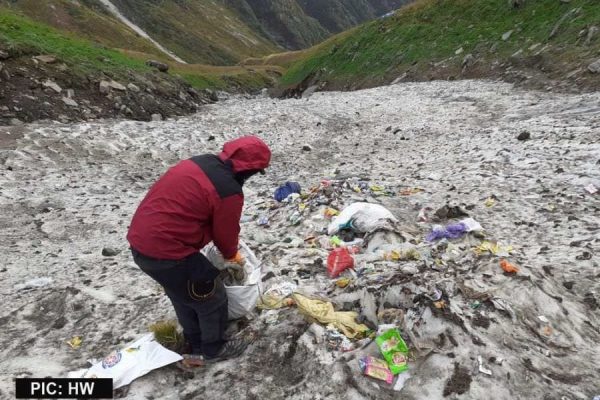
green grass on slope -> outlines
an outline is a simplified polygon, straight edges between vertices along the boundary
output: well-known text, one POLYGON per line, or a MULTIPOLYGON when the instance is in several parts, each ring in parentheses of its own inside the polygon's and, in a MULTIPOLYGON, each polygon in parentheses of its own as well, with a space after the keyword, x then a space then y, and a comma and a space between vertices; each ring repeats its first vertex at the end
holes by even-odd
MULTIPOLYGON (((124 75, 131 70, 146 72, 152 70, 145 65, 144 61, 150 57, 162 59, 161 56, 156 57, 143 53, 129 52, 137 55, 133 56, 121 51, 109 49, 95 43, 55 29, 49 26, 31 20, 4 8, 0 8, 0 45, 18 54, 52 54, 70 66, 72 73, 83 76, 104 72, 108 72, 117 75, 124 75)), ((270 84, 265 73, 251 73, 240 67, 212 67, 196 65, 181 65, 171 62, 173 74, 180 76, 191 85, 198 88, 254 90, 270 84)))
POLYGON ((596 0, 573 0, 566 4, 556 0, 527 0, 522 8, 513 9, 503 0, 422 0, 399 11, 395 16, 365 24, 349 35, 331 40, 308 51, 307 56, 292 66, 282 78, 282 85, 291 85, 299 83, 312 74, 319 71, 322 80, 340 81, 382 77, 391 72, 396 72, 402 67, 424 62, 439 61, 453 56, 458 49, 463 48, 463 54, 473 54, 488 53, 493 43, 498 43, 494 57, 508 56, 520 49, 526 50, 535 43, 558 45, 565 45, 564 59, 577 57, 576 41, 580 31, 587 26, 600 24, 600 3, 596 0), (552 28, 565 13, 574 8, 581 8, 579 15, 566 19, 556 37, 548 38, 552 28), (513 29, 513 33, 507 41, 502 40, 502 34, 513 29))
POLYGON ((58 57, 63 61, 72 65, 76 72, 87 73, 102 70, 116 71, 126 69, 147 69, 142 61, 129 58, 117 51, 111 50, 95 45, 91 42, 73 37, 42 24, 35 22, 4 9, 0 9, 0 41, 7 47, 23 53, 33 53, 52 54, 58 57))

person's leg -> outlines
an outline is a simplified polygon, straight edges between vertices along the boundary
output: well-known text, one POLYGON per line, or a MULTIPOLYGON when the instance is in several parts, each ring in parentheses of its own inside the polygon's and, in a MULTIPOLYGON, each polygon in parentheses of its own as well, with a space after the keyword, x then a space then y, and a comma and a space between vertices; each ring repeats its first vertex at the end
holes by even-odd
POLYGON ((163 287, 173 306, 179 323, 183 329, 184 338, 191 349, 192 353, 201 354, 202 341, 202 337, 197 314, 195 309, 188 303, 192 302, 187 294, 187 277, 188 271, 182 268, 182 261, 158 260, 147 257, 132 249, 134 261, 140 268, 144 272, 156 281, 163 287))
POLYGON ((196 354, 202 354, 202 334, 200 328, 198 317, 194 308, 180 302, 170 297, 171 302, 174 308, 179 323, 183 330, 183 334, 187 347, 185 353, 196 354))
POLYGON ((199 303, 194 307, 196 312, 202 334, 202 352, 206 357, 211 358, 217 356, 225 343, 225 331, 227 327, 228 319, 228 306, 226 293, 223 283, 218 279, 215 283, 215 293, 211 303, 216 304, 222 304, 216 308, 204 303, 199 303))

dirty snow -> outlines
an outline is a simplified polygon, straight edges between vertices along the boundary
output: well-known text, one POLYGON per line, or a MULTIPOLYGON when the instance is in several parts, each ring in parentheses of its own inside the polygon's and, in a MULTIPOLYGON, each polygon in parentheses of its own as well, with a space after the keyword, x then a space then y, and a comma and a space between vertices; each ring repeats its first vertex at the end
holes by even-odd
POLYGON ((357 359, 364 354, 378 355, 373 345, 347 354, 326 350, 321 327, 309 324, 292 308, 266 313, 251 321, 248 328, 260 333, 257 341, 242 358, 213 366, 190 377, 171 365, 136 381, 118 395, 131 399, 158 398, 364 399, 368 398, 441 399, 450 379, 467 387, 464 394, 451 393, 446 399, 589 399, 600 394, 600 266, 600 197, 583 189, 590 184, 600 187, 600 94, 570 95, 524 91, 507 84, 479 81, 402 84, 350 93, 316 93, 308 99, 280 100, 236 97, 202 109, 196 116, 159 122, 110 121, 72 125, 33 125, 0 131, 2 172, 0 179, 0 249, 3 259, 0 269, 0 398, 13 398, 13 377, 63 376, 143 335, 151 322, 175 316, 160 288, 134 266, 124 238, 132 213, 154 180, 179 159, 217 150, 224 141, 248 133, 259 134, 273 147, 274 155, 270 172, 247 183, 245 215, 253 217, 269 212, 272 225, 260 228, 253 218, 243 224, 243 237, 276 276, 264 283, 293 280, 302 291, 321 294, 341 308, 347 301, 373 323, 382 308, 403 309, 412 351, 410 375, 399 394, 386 384, 361 376, 357 359), (515 248, 509 260, 521 269, 515 277, 502 273, 498 257, 476 257, 469 247, 480 243, 473 236, 455 242, 456 257, 435 268, 424 262, 413 262, 413 268, 391 263, 343 289, 335 288, 317 259, 326 260, 326 250, 306 247, 303 238, 322 222, 314 209, 295 227, 286 222, 294 206, 267 211, 274 188, 287 180, 297 180, 305 189, 335 177, 356 177, 399 190, 418 187, 425 191, 406 196, 348 195, 342 202, 365 201, 382 202, 418 240, 423 240, 433 223, 417 221, 422 207, 439 208, 448 203, 461 206, 485 228, 486 237, 515 248), (441 289, 451 304, 445 314, 413 299, 441 289), (77 334, 83 337, 81 349, 71 349, 65 342, 77 334), (114 258, 101 256, 103 246, 121 250, 114 258), (515 139, 524 129, 532 133, 529 141, 515 139), (40 278, 52 278, 46 285, 26 285, 40 278), (491 196, 497 200, 491 208, 484 205, 491 196), (301 151, 307 143, 313 151, 301 151))

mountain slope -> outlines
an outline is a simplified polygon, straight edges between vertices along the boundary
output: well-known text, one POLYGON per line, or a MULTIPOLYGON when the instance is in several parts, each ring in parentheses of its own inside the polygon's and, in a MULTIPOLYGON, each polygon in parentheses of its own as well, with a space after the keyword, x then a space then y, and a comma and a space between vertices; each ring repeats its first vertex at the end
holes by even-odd
POLYGON ((394 16, 374 21, 334 37, 319 45, 301 52, 269 58, 273 63, 277 60, 296 60, 281 80, 284 87, 304 86, 317 83, 326 88, 357 88, 387 83, 398 77, 417 80, 444 79, 462 77, 501 77, 512 81, 539 80, 542 87, 544 79, 563 81, 565 88, 574 85, 599 87, 597 76, 588 71, 588 65, 600 56, 600 8, 595 0, 573 0, 567 3, 556 0, 529 1, 519 8, 512 8, 505 1, 489 0, 423 0, 399 10, 394 16))
POLYGON ((153 54, 173 53, 172 59, 180 58, 189 63, 205 63, 215 65, 233 65, 246 58, 263 56, 287 49, 302 49, 321 42, 333 34, 396 8, 410 0, 170 0, 0 0, 0 6, 5 6, 21 12, 33 19, 67 31, 109 47, 128 49, 139 52, 153 54), (128 20, 137 26, 127 27, 128 20))
POLYGON ((413 0, 330 0, 326 1, 318 0, 223 0, 228 6, 237 10, 239 14, 249 26, 254 26, 258 23, 261 31, 265 33, 268 38, 286 48, 294 50, 309 47, 324 40, 332 34, 337 33, 396 9, 413 0))

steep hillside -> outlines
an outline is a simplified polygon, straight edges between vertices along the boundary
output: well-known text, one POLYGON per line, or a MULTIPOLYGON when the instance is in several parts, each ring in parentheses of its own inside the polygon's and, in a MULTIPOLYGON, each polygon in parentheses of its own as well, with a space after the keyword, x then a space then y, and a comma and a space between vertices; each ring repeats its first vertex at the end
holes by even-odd
POLYGON ((254 31, 243 22, 234 11, 225 6, 222 2, 210 0, 180 0, 176 1, 148 0, 112 0, 112 2, 125 16, 138 25, 164 46, 189 63, 209 63, 215 65, 231 65, 244 58, 271 53, 279 49, 274 43, 254 31))
POLYGON ((412 0, 334 0, 328 1, 306 0, 45 0, 0 0, 0 4, 21 12, 33 19, 75 33, 79 36, 115 48, 121 48, 152 54, 173 53, 171 58, 192 63, 203 63, 215 65, 233 65, 246 58, 260 57, 287 49, 303 49, 321 42, 333 34, 397 8, 412 0), (130 21, 135 26, 126 26, 130 21))
POLYGON ((299 91, 314 83, 324 88, 350 89, 377 85, 403 79, 419 80, 482 77, 500 77, 511 81, 526 82, 538 87, 545 87, 550 82, 561 85, 566 89, 577 87, 600 88, 599 76, 592 71, 600 70, 600 64, 596 68, 588 66, 600 57, 600 8, 596 0, 573 0, 566 2, 555 0, 530 0, 515 9, 505 1, 491 0, 422 0, 400 10, 393 16, 368 23, 360 27, 332 38, 321 44, 305 51, 269 57, 270 62, 281 60, 283 64, 292 64, 282 80, 282 86, 299 91))
POLYGON ((115 48, 125 48, 148 53, 160 53, 153 44, 139 36, 116 19, 102 6, 95 0, 83 0, 79 2, 67 0, 0 0, 0 6, 9 7, 14 10, 21 12, 33 20, 64 30, 75 33, 79 37, 94 41, 105 46, 115 48))
POLYGON ((257 26, 259 31, 275 42, 286 48, 295 50, 305 48, 323 41, 333 33, 337 33, 401 7, 413 0, 330 0, 326 1, 318 0, 222 0, 230 7, 236 10, 248 25, 257 26))
POLYGON ((119 51, 105 48, 95 43, 19 15, 0 7, 0 125, 35 121, 41 119, 59 120, 64 122, 93 119, 101 117, 122 117, 145 120, 185 114, 197 111, 199 105, 215 99, 214 93, 205 88, 238 91, 252 91, 271 85, 274 74, 280 74, 278 70, 270 67, 222 67, 172 63, 169 73, 160 72, 147 66, 144 61, 151 57, 166 61, 165 56, 131 51, 119 51))

